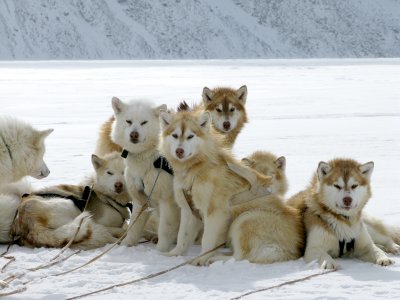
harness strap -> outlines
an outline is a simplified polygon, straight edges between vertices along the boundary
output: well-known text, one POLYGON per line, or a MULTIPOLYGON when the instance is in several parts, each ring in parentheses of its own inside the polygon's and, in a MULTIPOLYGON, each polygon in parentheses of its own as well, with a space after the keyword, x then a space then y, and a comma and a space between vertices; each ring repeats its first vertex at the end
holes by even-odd
POLYGON ((172 175, 174 175, 173 169, 170 166, 166 158, 162 156, 160 156, 153 162, 153 166, 158 169, 161 169, 172 175))
POLYGON ((12 162, 13 158, 11 150, 9 146, 6 142, 3 136, 1 134, 0 136, 1 138, 3 143, 4 143, 5 146, 7 150, 11 160, 12 162))
POLYGON ((339 243, 339 257, 343 256, 345 252, 344 253, 344 249, 346 249, 346 253, 354 249, 355 245, 355 240, 354 238, 349 241, 344 240, 340 240, 339 243))
POLYGON ((190 209, 191 209, 193 215, 198 218, 201 219, 202 219, 199 211, 195 206, 193 202, 192 196, 191 195, 188 190, 182 190, 183 193, 186 200, 188 204, 190 209))

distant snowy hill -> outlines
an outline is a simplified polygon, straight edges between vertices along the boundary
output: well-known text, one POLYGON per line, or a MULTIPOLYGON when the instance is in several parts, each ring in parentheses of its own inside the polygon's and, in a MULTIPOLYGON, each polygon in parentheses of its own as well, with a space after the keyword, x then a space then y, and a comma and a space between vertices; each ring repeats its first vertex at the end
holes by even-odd
POLYGON ((400 57, 400 1, 395 0, 216 0, 36 0, 0 0, 0 60, 23 59, 183 59, 224 58, 293 58, 346 57, 400 57))

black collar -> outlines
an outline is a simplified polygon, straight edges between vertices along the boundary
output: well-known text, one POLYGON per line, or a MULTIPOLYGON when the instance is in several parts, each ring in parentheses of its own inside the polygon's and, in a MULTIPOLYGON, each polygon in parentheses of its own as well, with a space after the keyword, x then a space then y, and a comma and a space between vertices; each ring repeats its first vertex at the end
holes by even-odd
MULTIPOLYGON (((153 166, 158 169, 161 169, 172 175, 174 175, 173 169, 170 166, 166 158, 162 156, 160 156, 153 162, 153 166)), ((124 148, 121 154, 121 157, 125 158, 129 155, 129 151, 125 149, 124 148)))

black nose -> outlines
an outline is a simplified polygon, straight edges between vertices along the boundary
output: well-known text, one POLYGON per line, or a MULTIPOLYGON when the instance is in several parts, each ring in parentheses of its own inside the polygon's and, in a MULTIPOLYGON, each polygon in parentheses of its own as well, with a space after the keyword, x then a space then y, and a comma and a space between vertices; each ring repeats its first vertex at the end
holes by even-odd
POLYGON ((352 202, 352 198, 350 197, 345 197, 344 199, 343 197, 343 202, 345 206, 350 206, 352 202))
POLYGON ((117 193, 122 191, 123 187, 123 183, 121 182, 117 182, 114 184, 115 190, 117 193))
POLYGON ((223 121, 223 126, 225 130, 229 130, 231 125, 229 121, 225 121, 224 123, 223 121))

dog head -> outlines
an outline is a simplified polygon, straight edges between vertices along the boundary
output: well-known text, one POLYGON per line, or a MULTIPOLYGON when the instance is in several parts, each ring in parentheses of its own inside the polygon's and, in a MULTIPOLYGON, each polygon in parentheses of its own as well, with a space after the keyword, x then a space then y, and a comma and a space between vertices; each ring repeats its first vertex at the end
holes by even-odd
POLYGON ((288 188, 288 184, 286 175, 285 171, 286 165, 286 160, 284 156, 278 157, 271 153, 266 152, 262 151, 257 151, 249 156, 242 159, 242 161, 245 165, 254 169, 262 174, 272 177, 272 182, 271 189, 272 193, 277 194, 282 196, 286 193, 288 188))
POLYGON ((160 115, 161 126, 163 130, 161 147, 163 152, 169 161, 184 162, 190 160, 203 153, 204 144, 208 142, 206 136, 210 130, 211 117, 209 112, 204 112, 199 114, 183 111, 175 114, 163 112, 160 115))
POLYGON ((96 188, 108 195, 113 196, 119 195, 125 192, 126 190, 124 175, 125 165, 123 158, 117 152, 113 152, 101 158, 94 154, 93 153, 91 158, 93 166, 94 167, 96 176, 95 177, 96 188))
POLYGON ((112 101, 112 105, 115 117, 115 121, 113 125, 112 136, 113 141, 130 152, 137 153, 145 151, 151 148, 157 147, 158 143, 160 129, 159 120, 159 114, 161 110, 165 110, 167 109, 166 105, 155 107, 148 103, 143 101, 134 101, 128 104, 113 96, 112 101))
POLYGON ((27 175, 31 176, 37 179, 42 179, 46 177, 51 173, 44 161, 45 147, 45 140, 48 135, 55 130, 51 129, 40 131, 33 129, 33 133, 29 134, 31 135, 25 138, 30 142, 30 146, 24 154, 26 155, 26 160, 22 159, 25 165, 28 169, 26 174, 23 176, 27 175))
POLYGON ((317 171, 319 186, 320 201, 331 210, 341 215, 351 216, 361 211, 371 196, 370 179, 373 170, 374 164, 372 161, 364 164, 360 164, 353 160, 347 159, 336 159, 327 163, 325 162, 320 162, 317 171))
POLYGON ((246 118, 245 105, 247 97, 247 88, 245 85, 236 90, 229 88, 216 88, 212 90, 207 87, 204 87, 202 96, 205 109, 211 113, 213 125, 219 132, 228 133, 236 128, 238 124, 246 122, 246 118))

